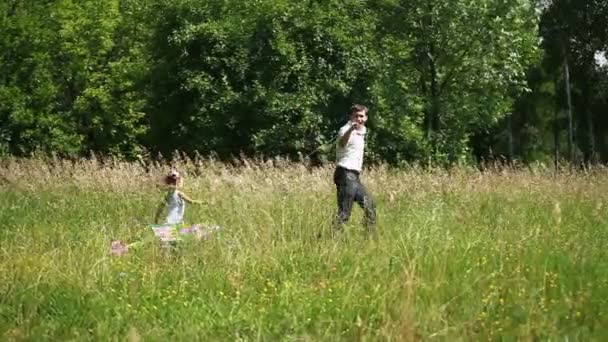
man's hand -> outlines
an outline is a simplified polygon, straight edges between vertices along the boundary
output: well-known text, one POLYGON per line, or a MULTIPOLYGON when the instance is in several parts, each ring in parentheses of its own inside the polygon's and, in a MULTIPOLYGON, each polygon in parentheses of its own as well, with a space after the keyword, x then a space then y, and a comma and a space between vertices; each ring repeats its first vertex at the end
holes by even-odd
POLYGON ((341 147, 345 147, 348 142, 350 138, 351 133, 355 130, 358 130, 361 126, 360 124, 355 122, 351 122, 351 126, 339 140, 339 142, 338 142, 341 147))

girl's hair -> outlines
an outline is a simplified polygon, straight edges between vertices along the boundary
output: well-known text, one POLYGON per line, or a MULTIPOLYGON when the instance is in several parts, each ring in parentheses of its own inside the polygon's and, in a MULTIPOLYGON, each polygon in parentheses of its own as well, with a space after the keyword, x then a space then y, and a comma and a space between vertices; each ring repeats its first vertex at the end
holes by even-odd
POLYGON ((180 174, 176 170, 172 170, 164 179, 165 184, 170 185, 177 185, 177 183, 180 178, 180 174))

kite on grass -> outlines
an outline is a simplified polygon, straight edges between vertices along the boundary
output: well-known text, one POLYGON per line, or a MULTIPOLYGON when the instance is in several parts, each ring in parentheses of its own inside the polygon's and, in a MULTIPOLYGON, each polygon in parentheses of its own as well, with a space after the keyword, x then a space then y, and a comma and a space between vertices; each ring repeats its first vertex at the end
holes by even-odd
MULTIPOLYGON (((147 226, 152 230, 154 234, 163 244, 174 243, 187 239, 191 239, 199 241, 208 239, 213 234, 221 229, 221 227, 217 225, 208 225, 196 224, 192 225, 176 224, 151 224, 147 226)), ((130 249, 135 248, 143 244, 142 240, 134 243, 127 244, 120 240, 113 240, 111 246, 111 254, 119 256, 127 253, 130 249)))

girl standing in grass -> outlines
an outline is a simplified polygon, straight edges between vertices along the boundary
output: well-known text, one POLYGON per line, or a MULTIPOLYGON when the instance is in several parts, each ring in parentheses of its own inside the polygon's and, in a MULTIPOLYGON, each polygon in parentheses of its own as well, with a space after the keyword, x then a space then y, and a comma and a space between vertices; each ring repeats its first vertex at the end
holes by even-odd
MULTIPOLYGON (((172 170, 168 175, 164 177, 164 183, 167 187, 167 192, 163 199, 159 205, 154 220, 155 224, 158 224, 160 216, 165 208, 167 208, 167 215, 164 224, 183 226, 184 220, 185 207, 186 203, 195 204, 201 204, 204 202, 197 200, 193 200, 179 190, 183 187, 183 179, 177 170, 172 170)), ((111 254, 119 256, 128 252, 131 248, 140 246, 146 242, 142 240, 128 245, 119 240, 114 240, 111 246, 111 254)), ((162 246, 170 248, 175 246, 175 235, 170 233, 167 240, 163 240, 162 246)), ((198 228, 189 228, 188 232, 193 233, 197 233, 201 238, 206 235, 198 228)), ((220 227, 213 227, 214 231, 220 227)))
POLYGON ((160 204, 155 215, 154 222, 158 224, 159 218, 163 210, 167 207, 167 215, 164 223, 169 224, 184 224, 184 216, 186 203, 193 204, 202 204, 202 201, 191 199, 180 190, 183 186, 183 179, 177 170, 172 170, 164 179, 164 184, 168 187, 167 192, 160 204))

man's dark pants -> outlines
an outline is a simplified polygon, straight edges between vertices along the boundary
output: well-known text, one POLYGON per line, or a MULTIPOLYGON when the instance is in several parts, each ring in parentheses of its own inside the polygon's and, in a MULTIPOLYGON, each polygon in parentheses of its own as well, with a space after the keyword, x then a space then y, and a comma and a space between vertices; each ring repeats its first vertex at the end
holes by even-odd
POLYGON ((336 228, 341 228, 342 224, 348 221, 351 215, 353 202, 357 202, 364 211, 365 219, 365 225, 370 233, 375 234, 376 216, 375 206, 371 196, 360 181, 359 176, 359 172, 338 166, 335 171, 334 176, 334 183, 336 184, 337 192, 338 213, 336 219, 336 228))

